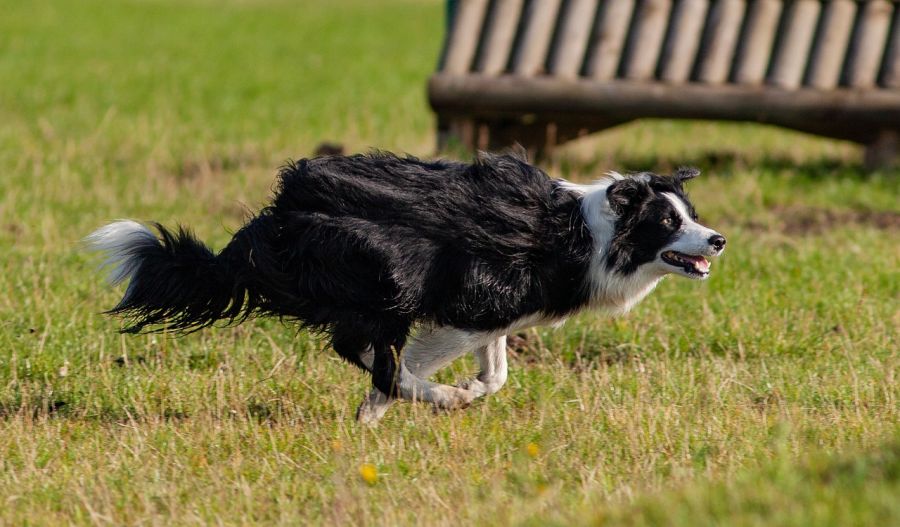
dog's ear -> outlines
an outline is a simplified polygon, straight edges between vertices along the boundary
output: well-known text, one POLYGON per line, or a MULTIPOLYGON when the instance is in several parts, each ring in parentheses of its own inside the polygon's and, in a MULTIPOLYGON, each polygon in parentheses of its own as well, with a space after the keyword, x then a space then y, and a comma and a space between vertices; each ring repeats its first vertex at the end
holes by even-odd
POLYGON ((474 157, 474 164, 490 164, 494 158, 493 154, 487 151, 483 150, 476 150, 474 157))
POLYGON ((610 207, 616 214, 621 216, 634 207, 638 206, 648 197, 650 189, 646 183, 633 178, 627 178, 614 182, 607 190, 607 197, 610 207))
POLYGON ((678 183, 682 184, 686 181, 694 178, 700 175, 700 170, 694 167, 680 167, 674 172, 673 176, 678 183))
POLYGON ((486 151, 478 150, 475 155, 475 163, 488 164, 495 160, 501 156, 508 156, 525 163, 528 163, 528 155, 526 149, 516 142, 514 145, 494 153, 486 151))
POLYGON ((516 142, 503 152, 516 159, 525 163, 529 163, 528 156, 528 152, 520 143, 516 142))

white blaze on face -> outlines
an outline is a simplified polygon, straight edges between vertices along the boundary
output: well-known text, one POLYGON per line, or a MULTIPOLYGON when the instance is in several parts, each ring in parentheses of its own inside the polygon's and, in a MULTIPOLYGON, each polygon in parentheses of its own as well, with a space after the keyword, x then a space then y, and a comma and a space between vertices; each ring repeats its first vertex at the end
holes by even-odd
POLYGON ((674 270, 668 272, 676 272, 692 278, 704 278, 708 275, 710 267, 707 257, 717 256, 721 251, 711 243, 711 239, 720 234, 700 224, 692 219, 685 202, 676 195, 669 193, 662 193, 671 203, 681 218, 681 226, 678 232, 676 240, 661 250, 659 257, 663 264, 674 270))
POLYGON ((691 218, 686 205, 679 197, 671 193, 662 193, 671 202, 681 218, 682 223, 679 232, 679 238, 665 250, 673 250, 690 255, 709 256, 714 256, 719 253, 710 242, 711 237, 720 234, 696 222, 691 218))

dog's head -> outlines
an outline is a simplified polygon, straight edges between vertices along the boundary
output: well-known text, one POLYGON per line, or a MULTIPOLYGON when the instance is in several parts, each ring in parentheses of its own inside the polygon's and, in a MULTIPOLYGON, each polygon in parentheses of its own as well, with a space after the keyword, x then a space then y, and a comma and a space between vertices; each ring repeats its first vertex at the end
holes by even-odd
POLYGON ((607 197, 610 209, 615 216, 614 232, 607 255, 607 267, 615 272, 628 275, 647 265, 647 270, 660 275, 672 273, 695 279, 706 279, 710 271, 709 258, 718 256, 724 249, 726 241, 721 234, 699 223, 696 213, 683 188, 685 182, 699 175, 699 170, 683 167, 670 176, 644 173, 616 180, 607 188, 607 197))

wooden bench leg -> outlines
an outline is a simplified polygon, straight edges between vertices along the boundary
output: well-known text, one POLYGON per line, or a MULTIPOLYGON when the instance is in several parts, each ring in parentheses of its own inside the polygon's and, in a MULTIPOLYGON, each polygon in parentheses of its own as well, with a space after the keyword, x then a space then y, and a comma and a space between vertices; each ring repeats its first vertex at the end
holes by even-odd
POLYGON ((461 147, 471 151, 477 148, 476 141, 476 124, 475 120, 469 117, 455 116, 444 118, 442 117, 438 119, 437 139, 437 147, 439 152, 443 152, 457 147, 461 147))
POLYGON ((874 141, 865 147, 864 163, 867 170, 874 170, 892 167, 900 160, 900 135, 897 131, 889 130, 887 131, 882 131, 874 141))
POLYGON ((439 118, 438 135, 438 150, 444 151, 457 145, 471 151, 479 150, 496 151, 518 144, 525 148, 530 158, 537 159, 549 157, 557 146, 597 131, 620 124, 618 121, 602 124, 593 121, 590 126, 574 123, 547 121, 535 121, 527 116, 515 118, 479 118, 459 116, 439 118))
POLYGON ((500 150, 518 143, 526 150, 530 159, 547 157, 552 155, 553 149, 558 145, 554 123, 531 123, 527 124, 514 122, 495 121, 486 123, 488 141, 487 146, 489 150, 500 150))
POLYGON ((488 147, 493 150, 503 149, 518 143, 524 147, 531 159, 541 159, 551 156, 557 147, 571 141, 620 124, 625 121, 602 121, 594 119, 588 124, 566 121, 508 122, 497 122, 487 123, 489 130, 489 136, 488 147))
POLYGON ((488 120, 464 116, 455 116, 439 119, 438 134, 438 150, 443 152, 458 146, 472 152, 476 150, 496 151, 513 145, 517 143, 523 146, 531 156, 546 154, 556 144, 553 136, 548 139, 547 124, 526 124, 505 120, 494 119, 488 120))

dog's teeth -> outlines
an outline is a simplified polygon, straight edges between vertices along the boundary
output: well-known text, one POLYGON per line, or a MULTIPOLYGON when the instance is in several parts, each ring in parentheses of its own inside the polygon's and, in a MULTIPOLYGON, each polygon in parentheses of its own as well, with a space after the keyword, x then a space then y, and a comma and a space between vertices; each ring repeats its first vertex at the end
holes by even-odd
POLYGON ((709 270, 710 266, 709 261, 704 258, 700 258, 699 260, 694 263, 695 267, 702 272, 709 272, 709 270))

